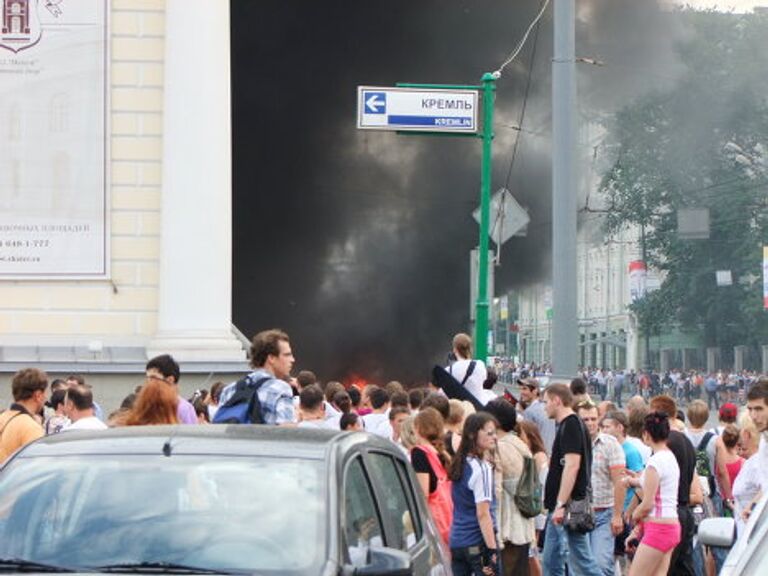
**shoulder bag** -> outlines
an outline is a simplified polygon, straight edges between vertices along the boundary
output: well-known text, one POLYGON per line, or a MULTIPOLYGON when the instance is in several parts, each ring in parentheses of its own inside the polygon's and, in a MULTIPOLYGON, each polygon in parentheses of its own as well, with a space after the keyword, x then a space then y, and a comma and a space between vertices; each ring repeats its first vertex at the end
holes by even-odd
MULTIPOLYGON (((565 506, 564 526, 569 530, 580 533, 588 533, 595 529, 595 515, 592 500, 591 473, 591 463, 588 459, 586 449, 582 451, 581 457, 586 466, 586 471, 587 485, 585 497, 582 499, 569 499, 565 506)), ((586 432, 583 424, 579 418, 579 425, 582 432, 585 442, 592 442, 589 436, 586 432)))

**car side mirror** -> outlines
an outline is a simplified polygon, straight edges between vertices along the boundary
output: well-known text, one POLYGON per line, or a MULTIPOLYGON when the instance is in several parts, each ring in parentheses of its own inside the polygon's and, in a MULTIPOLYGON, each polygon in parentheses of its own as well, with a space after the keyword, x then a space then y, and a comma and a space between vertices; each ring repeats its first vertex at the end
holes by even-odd
POLYGON ((720 517, 716 518, 709 518, 702 520, 698 527, 698 538, 701 543, 708 546, 721 547, 731 547, 735 540, 735 531, 736 527, 734 518, 727 518, 720 517))
POLYGON ((350 571, 348 568, 344 570, 344 574, 351 574, 354 576, 413 576, 414 572, 410 555, 402 551, 391 548, 383 547, 371 547, 369 550, 368 562, 367 566, 357 567, 350 571))

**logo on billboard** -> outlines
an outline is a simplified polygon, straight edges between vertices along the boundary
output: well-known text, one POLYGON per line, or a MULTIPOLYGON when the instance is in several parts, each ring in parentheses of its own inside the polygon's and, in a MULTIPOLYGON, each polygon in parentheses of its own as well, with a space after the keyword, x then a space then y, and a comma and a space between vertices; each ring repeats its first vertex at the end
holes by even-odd
POLYGON ((0 47, 16 53, 36 45, 42 38, 45 22, 41 22, 38 12, 38 8, 40 4, 51 14, 47 16, 49 25, 52 17, 57 21, 63 13, 61 6, 65 0, 0 0, 1 19, 0 26, 0 47))
MULTIPOLYGON (((0 0, 2 4, 2 27, 0 31, 0 47, 16 53, 35 45, 40 41, 42 34, 42 29, 38 13, 38 0, 0 0)), ((51 4, 56 7, 56 3, 51 4)))

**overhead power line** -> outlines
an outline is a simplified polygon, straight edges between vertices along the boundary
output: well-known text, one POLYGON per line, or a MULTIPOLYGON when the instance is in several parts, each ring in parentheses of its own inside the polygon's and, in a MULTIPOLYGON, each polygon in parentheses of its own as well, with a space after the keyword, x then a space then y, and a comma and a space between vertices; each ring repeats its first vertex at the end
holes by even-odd
POLYGON ((511 63, 519 54, 526 42, 532 30, 540 20, 548 7, 550 0, 544 0, 541 9, 529 26, 519 44, 507 59, 502 64, 497 71, 494 72, 494 76, 500 77, 505 67, 511 63))

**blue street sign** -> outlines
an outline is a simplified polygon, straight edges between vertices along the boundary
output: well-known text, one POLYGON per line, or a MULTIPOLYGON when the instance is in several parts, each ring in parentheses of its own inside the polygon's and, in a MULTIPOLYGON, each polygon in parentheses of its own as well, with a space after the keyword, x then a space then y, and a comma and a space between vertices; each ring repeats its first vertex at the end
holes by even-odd
POLYGON ((395 87, 390 88, 362 86, 358 88, 358 128, 380 130, 446 132, 463 132, 472 133, 477 132, 478 92, 474 90, 434 89, 395 87))

